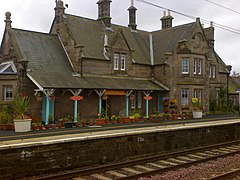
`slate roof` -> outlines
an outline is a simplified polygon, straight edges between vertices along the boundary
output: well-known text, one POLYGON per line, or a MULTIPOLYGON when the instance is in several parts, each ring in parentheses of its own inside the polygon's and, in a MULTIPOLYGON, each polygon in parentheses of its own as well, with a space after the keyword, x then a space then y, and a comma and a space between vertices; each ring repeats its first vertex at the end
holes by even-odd
POLYGON ((214 53, 218 63, 219 63, 220 67, 219 65, 219 72, 222 73, 230 73, 229 70, 228 70, 226 65, 217 53, 214 51, 214 53))
POLYGON ((56 81, 66 80, 66 78, 72 76, 73 71, 71 66, 59 40, 57 35, 53 35, 22 30, 12 29, 11 33, 12 33, 19 49, 21 57, 26 60, 29 61, 28 65, 28 69, 30 69, 29 74, 34 77, 37 82, 41 82, 43 81, 47 82, 53 79, 56 81))
POLYGON ((177 26, 172 28, 164 29, 160 31, 158 31, 152 32, 153 36, 153 40, 154 58, 155 64, 161 64, 165 63, 165 60, 164 53, 168 52, 172 53, 175 48, 176 48, 178 41, 186 39, 188 39, 189 35, 192 33, 194 26, 196 22, 192 22, 194 23, 185 24, 180 26, 177 26))
POLYGON ((68 78, 67 82, 63 80, 61 82, 55 83, 51 79, 47 82, 40 82, 42 85, 43 83, 46 88, 48 87, 57 88, 70 88, 77 89, 81 88, 86 89, 100 89, 119 90, 123 90, 121 89, 130 90, 142 90, 163 91, 168 90, 165 86, 161 86, 153 81, 149 79, 128 78, 124 78, 107 76, 103 77, 91 76, 85 76, 81 77, 77 76, 73 76, 69 78, 68 78), (54 84, 51 84, 50 85, 50 81, 53 82, 54 84))
POLYGON ((11 30, 12 34, 16 43, 15 45, 19 48, 20 56, 24 59, 28 60, 28 75, 36 81, 40 86, 44 88, 48 88, 79 89, 79 88, 86 89, 118 89, 141 90, 168 90, 161 83, 152 81, 151 79, 128 78, 114 77, 85 77, 73 76, 74 73, 70 63, 61 43, 57 35, 54 35, 14 29, 11 30))
POLYGON ((229 94, 238 94, 236 91, 237 88, 240 88, 240 77, 231 77, 230 75, 229 80, 229 91, 228 89, 229 94))
POLYGON ((74 43, 79 44, 84 46, 83 53, 85 57, 90 58, 102 59, 104 60, 105 58, 103 54, 104 44, 104 35, 107 33, 109 36, 109 43, 111 44, 119 33, 123 32, 122 33, 125 38, 130 49, 134 50, 133 57, 136 63, 143 64, 150 64, 149 46, 148 33, 140 30, 135 31, 131 31, 130 28, 122 26, 112 24, 111 27, 113 31, 106 31, 101 21, 90 19, 72 15, 66 14, 65 17, 65 21, 69 27, 69 31, 71 35, 76 42, 74 43))
POLYGON ((67 14, 65 16, 65 21, 69 28, 70 26, 69 31, 75 41, 76 45, 79 44, 84 46, 84 56, 90 58, 103 59, 104 61, 105 57, 103 56, 104 40, 105 30, 103 25, 101 21, 94 20, 67 14))

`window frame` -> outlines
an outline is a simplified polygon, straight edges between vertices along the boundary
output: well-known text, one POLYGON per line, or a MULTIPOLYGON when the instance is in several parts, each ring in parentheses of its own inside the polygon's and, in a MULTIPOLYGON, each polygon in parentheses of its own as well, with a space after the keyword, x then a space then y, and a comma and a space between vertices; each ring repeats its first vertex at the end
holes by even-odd
POLYGON ((183 58, 182 61, 182 74, 186 75, 189 74, 189 58, 183 58), (186 64, 183 63, 186 62, 186 64))
POLYGON ((131 109, 135 109, 136 107, 136 95, 135 94, 133 94, 129 96, 133 96, 132 97, 130 101, 131 109))
POLYGON ((114 70, 119 70, 119 53, 114 53, 114 70))
POLYGON ((189 105, 189 89, 188 88, 185 88, 181 89, 181 106, 184 107, 188 107, 189 105))
POLYGON ((212 68, 213 68, 212 71, 212 78, 216 78, 216 65, 213 65, 212 68))
POLYGON ((203 93, 203 89, 197 88, 195 89, 193 89, 193 98, 198 98, 198 100, 201 104, 202 100, 203 95, 202 97, 203 93))
POLYGON ((197 61, 198 59, 197 63, 198 61, 198 75, 201 75, 202 73, 202 59, 198 58, 197 61))
POLYGON ((3 92, 4 94, 3 95, 4 101, 12 101, 13 99, 13 87, 8 85, 9 86, 3 86, 3 92))
POLYGON ((193 63, 193 70, 195 76, 197 73, 197 60, 198 59, 194 58, 193 63))
POLYGON ((125 71, 126 69, 126 54, 120 54, 120 69, 121 71, 125 71))
POLYGON ((215 79, 216 77, 216 65, 212 65, 214 64, 210 65, 209 72, 209 78, 215 79))

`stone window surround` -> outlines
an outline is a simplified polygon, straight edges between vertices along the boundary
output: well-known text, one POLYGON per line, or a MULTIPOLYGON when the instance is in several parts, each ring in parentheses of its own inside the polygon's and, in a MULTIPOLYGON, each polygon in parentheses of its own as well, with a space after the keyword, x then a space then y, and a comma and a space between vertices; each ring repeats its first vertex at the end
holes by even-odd
POLYGON ((125 53, 114 52, 114 59, 113 61, 114 71, 120 71, 118 70, 122 71, 126 71, 126 60, 127 54, 125 53))
POLYGON ((13 99, 13 89, 11 85, 4 85, 3 88, 3 95, 4 101, 12 101, 13 99))
POLYGON ((189 88, 182 88, 181 91, 181 106, 184 107, 188 107, 189 105, 189 88))

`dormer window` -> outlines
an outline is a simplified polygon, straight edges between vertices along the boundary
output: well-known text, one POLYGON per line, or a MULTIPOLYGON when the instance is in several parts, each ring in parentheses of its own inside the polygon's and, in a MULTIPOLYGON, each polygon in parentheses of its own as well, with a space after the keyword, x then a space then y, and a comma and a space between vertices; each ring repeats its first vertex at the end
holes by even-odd
POLYGON ((114 70, 119 70, 119 54, 118 53, 114 53, 114 70))
POLYGON ((126 70, 126 54, 116 53, 114 53, 114 70, 117 71, 119 70, 124 71, 126 70))
POLYGON ((124 54, 122 54, 121 57, 121 70, 124 71, 125 71, 126 55, 124 54))

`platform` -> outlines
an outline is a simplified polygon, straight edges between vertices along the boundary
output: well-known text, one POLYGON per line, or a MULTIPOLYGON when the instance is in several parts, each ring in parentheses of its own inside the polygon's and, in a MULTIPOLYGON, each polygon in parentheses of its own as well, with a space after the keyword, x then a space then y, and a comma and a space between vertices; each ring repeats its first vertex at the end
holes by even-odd
POLYGON ((217 126, 229 124, 233 124, 240 123, 240 119, 235 114, 231 116, 223 117, 219 116, 201 119, 200 119, 169 121, 161 123, 138 123, 125 125, 121 125, 99 126, 90 126, 86 128, 76 128, 62 129, 39 131, 34 131, 26 133, 5 132, 1 131, 2 135, 0 138, 0 149, 8 149, 26 147, 52 144, 78 141, 103 138, 141 134, 145 134, 149 133, 169 131, 189 129, 205 127, 217 126))
POLYGON ((0 130, 0 179, 16 179, 24 177, 33 176, 44 174, 54 173, 77 168, 90 168, 98 166, 130 161, 134 159, 170 153, 183 150, 207 146, 232 141, 240 140, 240 119, 238 115, 232 116, 219 115, 218 117, 208 116, 201 119, 179 120, 169 121, 158 123, 141 122, 123 125, 121 124, 107 125, 102 127, 98 126, 94 126, 81 128, 67 128, 51 130, 33 131, 25 133, 16 133, 12 131, 5 132, 0 130))

